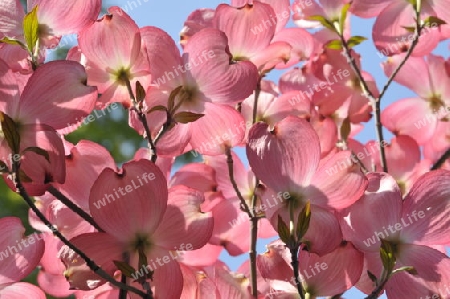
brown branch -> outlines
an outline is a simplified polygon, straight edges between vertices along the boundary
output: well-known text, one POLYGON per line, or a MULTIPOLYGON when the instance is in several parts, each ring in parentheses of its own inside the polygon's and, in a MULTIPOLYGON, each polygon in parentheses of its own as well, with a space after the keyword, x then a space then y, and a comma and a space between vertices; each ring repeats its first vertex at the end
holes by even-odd
POLYGON ((351 54, 350 49, 343 35, 339 34, 340 39, 344 50, 344 53, 348 60, 351 67, 360 81, 364 92, 368 97, 370 102, 374 108, 375 116, 375 123, 377 139, 380 145, 380 160, 383 171, 388 173, 388 169, 385 150, 382 145, 384 141, 383 131, 381 121, 381 100, 400 70, 412 54, 415 47, 416 47, 423 28, 420 24, 420 11, 416 11, 416 29, 414 38, 404 58, 391 75, 383 87, 378 98, 375 98, 373 94, 370 90, 360 70, 351 54))
POLYGON ((100 232, 104 232, 104 231, 95 221, 91 216, 68 198, 62 193, 58 190, 52 185, 50 185, 47 190, 47 191, 74 212, 90 224, 100 232))
POLYGON ((446 160, 450 158, 450 147, 433 165, 430 169, 431 171, 439 169, 446 161, 446 160))

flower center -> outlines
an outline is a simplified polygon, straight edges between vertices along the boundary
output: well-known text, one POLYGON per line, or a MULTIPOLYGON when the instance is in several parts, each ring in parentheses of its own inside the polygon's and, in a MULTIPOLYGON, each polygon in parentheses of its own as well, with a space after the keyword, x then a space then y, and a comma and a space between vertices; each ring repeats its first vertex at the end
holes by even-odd
POLYGON ((137 252, 141 251, 142 252, 146 252, 151 248, 152 244, 147 234, 138 234, 134 237, 136 238, 131 242, 131 251, 133 252, 137 252))
POLYGON ((128 81, 131 81, 132 79, 131 73, 129 68, 125 68, 123 67, 121 68, 113 74, 114 78, 114 81, 118 83, 118 84, 122 86, 126 86, 128 81))
POLYGON ((436 113, 437 112, 438 112, 440 108, 445 106, 443 101, 442 100, 440 95, 434 95, 428 99, 429 104, 432 111, 436 113))

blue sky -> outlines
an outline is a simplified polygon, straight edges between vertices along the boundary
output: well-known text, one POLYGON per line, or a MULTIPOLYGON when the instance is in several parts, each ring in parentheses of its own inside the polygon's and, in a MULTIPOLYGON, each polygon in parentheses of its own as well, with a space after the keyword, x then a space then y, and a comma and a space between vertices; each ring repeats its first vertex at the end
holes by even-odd
MULTIPOLYGON (((149 25, 159 27, 168 32, 178 43, 179 33, 187 16, 195 9, 207 7, 214 8, 222 2, 215 0, 190 0, 186 1, 180 0, 167 0, 163 1, 143 0, 111 0, 105 5, 117 5, 125 9, 140 27, 149 25)), ((360 35, 369 38, 369 40, 354 49, 362 54, 362 61, 363 69, 371 73, 375 78, 379 89, 383 86, 387 79, 379 66, 386 59, 378 54, 370 38, 371 38, 371 30, 374 20, 364 20, 357 18, 353 18, 352 23, 352 35, 360 35)), ((413 92, 399 85, 394 83, 386 94, 382 102, 382 108, 396 100, 407 97, 414 96, 413 92)), ((375 132, 373 120, 366 125, 365 130, 357 136, 358 141, 365 142, 375 138, 375 132)), ((223 253, 222 258, 234 271, 247 257, 246 255, 236 258, 232 258, 223 253)), ((443 42, 434 53, 448 57, 448 42, 443 42)), ((355 290, 351 290, 345 294, 345 298, 365 298, 363 294, 355 290)), ((274 72, 267 78, 277 82, 281 72, 274 72)), ((265 251, 264 245, 268 242, 260 242, 258 248, 261 253, 265 251)), ((385 138, 390 139, 392 135, 385 130, 385 138)), ((288 26, 294 26, 291 22, 288 26)))

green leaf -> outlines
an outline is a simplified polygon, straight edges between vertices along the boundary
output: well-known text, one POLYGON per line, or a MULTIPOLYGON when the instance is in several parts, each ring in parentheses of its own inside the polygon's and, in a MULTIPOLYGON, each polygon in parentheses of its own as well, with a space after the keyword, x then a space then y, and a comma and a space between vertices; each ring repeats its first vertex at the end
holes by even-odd
POLYGON ((137 103, 141 103, 145 98, 146 97, 146 93, 144 88, 138 80, 136 83, 136 99, 137 103))
POLYGON ((428 18, 423 21, 423 26, 426 27, 432 28, 437 27, 441 27, 439 26, 443 25, 447 23, 443 20, 435 16, 429 16, 428 18))
POLYGON ((28 151, 31 152, 33 152, 44 157, 48 162, 50 162, 50 158, 48 152, 41 148, 37 147, 26 147, 28 148, 24 149, 22 153, 24 153, 28 151))
POLYGON ((198 114, 191 112, 180 112, 180 113, 175 114, 173 118, 175 122, 186 124, 187 123, 193 122, 204 116, 204 114, 198 114))
POLYGON ((341 11, 339 22, 339 32, 342 36, 344 32, 345 21, 347 17, 347 13, 351 5, 351 3, 348 3, 344 5, 341 11))
POLYGON ((0 43, 3 43, 11 45, 17 45, 21 46, 21 47, 26 49, 26 47, 21 41, 14 39, 12 39, 8 37, 4 37, 4 38, 0 40, 0 43))
POLYGON ((416 269, 412 266, 405 266, 394 270, 393 273, 397 273, 403 271, 404 271, 412 275, 417 275, 418 273, 416 269))
POLYGON ((342 50, 343 48, 343 46, 340 40, 331 40, 325 44, 326 48, 336 50, 342 50))
POLYGON ((39 38, 39 26, 38 22, 37 13, 38 6, 36 5, 31 12, 30 12, 24 17, 23 24, 24 32, 24 36, 26 43, 27 46, 30 53, 34 53, 34 49, 36 46, 37 42, 39 38))
POLYGON ((305 206, 299 214, 298 217, 296 233, 298 241, 299 240, 301 240, 306 233, 310 225, 311 213, 310 201, 307 201, 307 202, 305 206))
POLYGON ((124 275, 129 278, 133 278, 132 277, 133 274, 134 276, 137 271, 131 266, 127 263, 122 261, 113 260, 113 262, 116 266, 122 273, 124 275))
POLYGON ((18 129, 18 127, 12 119, 6 114, 0 111, 0 117, 1 131, 3 131, 4 137, 13 153, 13 154, 17 154, 19 153, 20 145, 20 135, 18 129))
POLYGON ((390 274, 391 274, 394 268, 396 261, 396 259, 393 246, 390 242, 383 239, 381 239, 380 256, 381 259, 385 270, 390 274))
POLYGON ((351 48, 352 48, 360 44, 364 41, 368 39, 367 38, 362 36, 352 36, 347 42, 348 47, 351 48))
POLYGON ((289 244, 291 238, 289 229, 285 223, 280 215, 278 215, 278 220, 277 231, 280 238, 285 244, 289 244))
POLYGON ((407 266, 403 268, 406 268, 402 270, 405 271, 410 274, 413 275, 417 275, 418 273, 416 269, 412 266, 407 266))
POLYGON ((408 32, 413 33, 416 31, 416 28, 411 26, 400 26, 403 28, 408 31, 408 32))
POLYGON ((336 32, 336 29, 331 22, 324 17, 319 15, 314 15, 316 16, 311 16, 306 19, 312 21, 317 21, 323 25, 325 27, 333 31, 334 32, 336 32))
POLYGON ((369 279, 373 282, 374 282, 375 285, 378 286, 378 280, 376 276, 371 272, 368 269, 367 272, 369 279))

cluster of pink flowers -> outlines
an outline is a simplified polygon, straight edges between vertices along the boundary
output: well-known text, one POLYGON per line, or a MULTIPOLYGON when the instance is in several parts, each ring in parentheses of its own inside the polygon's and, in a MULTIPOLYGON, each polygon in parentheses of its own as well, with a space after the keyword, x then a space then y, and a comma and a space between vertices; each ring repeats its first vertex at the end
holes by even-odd
POLYGON ((98 20, 102 0, 29 1, 26 10, 18 0, 2 0, 0 7, 0 169, 7 185, 22 196, 30 207, 29 222, 36 232, 28 236, 19 217, 0 218, 0 298, 10 299, 55 297, 188 299, 197 298, 311 298, 341 295, 354 286, 373 299, 385 292, 389 299, 420 298, 450 298, 450 263, 445 246, 450 245, 450 153, 450 61, 431 53, 439 43, 450 37, 450 0, 353 0, 295 0, 233 0, 214 9, 198 9, 189 15, 181 31, 181 52, 173 39, 163 30, 149 25, 141 28, 120 7, 112 7, 98 20), (64 139, 96 109, 110 109, 111 105, 121 105, 129 112, 129 125, 148 141, 148 148, 139 149, 132 160, 118 167, 105 147, 85 139, 74 145, 64 139), (376 17, 372 37, 377 50, 390 58, 381 65, 389 81, 381 91, 372 76, 361 69, 360 56, 353 48, 365 39, 350 34, 351 15, 367 18, 376 17), (47 62, 45 50, 57 47, 63 35, 77 34, 79 44, 68 51, 67 59, 47 62), (392 80, 415 92, 417 97, 398 100, 381 111, 380 103, 392 80), (249 252, 249 259, 234 273, 218 257, 224 249, 233 257, 249 252), (372 117, 376 119, 377 139, 362 145, 355 137, 372 117), (176 171, 171 170, 176 157, 191 151, 202 156, 204 162, 188 163, 176 171), (255 252, 258 238, 277 237, 262 255, 255 252), (285 71, 277 84, 264 78, 274 69, 285 71), (20 281, 38 267, 37 285, 20 281), (248 168, 232 148, 245 147, 248 168), (395 135, 388 143, 383 137, 383 127, 395 135), (292 19, 296 28, 286 27, 292 19))

